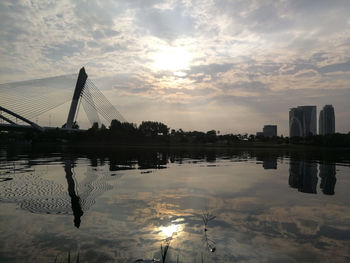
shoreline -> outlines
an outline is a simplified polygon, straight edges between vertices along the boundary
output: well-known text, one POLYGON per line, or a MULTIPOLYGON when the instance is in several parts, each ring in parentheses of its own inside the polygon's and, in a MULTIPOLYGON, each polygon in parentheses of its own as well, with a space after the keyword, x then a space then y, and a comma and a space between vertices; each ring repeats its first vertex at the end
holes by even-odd
POLYGON ((1 143, 1 148, 16 147, 52 148, 53 147, 79 149, 103 149, 110 150, 115 148, 128 149, 187 149, 191 150, 198 149, 230 149, 234 150, 257 149, 265 150, 263 149, 286 150, 325 150, 350 151, 349 147, 315 145, 305 144, 289 144, 265 143, 247 142, 228 144, 218 144, 212 143, 208 144, 200 144, 182 143, 178 144, 166 143, 122 143, 114 142, 108 143, 104 142, 100 143, 94 142, 81 142, 77 143, 61 142, 36 142, 32 143, 24 142, 14 142, 8 143, 1 143))

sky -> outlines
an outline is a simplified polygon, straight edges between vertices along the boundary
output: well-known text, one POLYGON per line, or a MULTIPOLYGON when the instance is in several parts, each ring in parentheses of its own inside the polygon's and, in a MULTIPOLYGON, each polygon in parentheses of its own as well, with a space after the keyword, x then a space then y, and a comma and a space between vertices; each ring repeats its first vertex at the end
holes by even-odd
POLYGON ((89 77, 128 121, 139 124, 144 120, 160 121, 175 129, 208 131, 214 129, 224 133, 254 133, 261 130, 265 124, 278 124, 278 134, 288 135, 288 116, 289 108, 301 105, 316 105, 318 113, 325 104, 332 104, 335 108, 337 132, 350 132, 350 1, 306 0, 241 0, 229 1, 224 0, 178 1, 169 0, 87 1, 57 1, 1 0, 0 5, 0 83, 5 83, 75 73, 84 65, 89 77))

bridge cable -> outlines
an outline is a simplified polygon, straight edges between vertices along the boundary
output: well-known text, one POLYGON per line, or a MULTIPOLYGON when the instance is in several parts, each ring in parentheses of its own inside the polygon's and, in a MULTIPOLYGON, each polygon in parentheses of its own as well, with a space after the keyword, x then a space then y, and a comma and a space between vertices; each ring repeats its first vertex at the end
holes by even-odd
POLYGON ((89 98, 85 95, 84 94, 84 99, 99 113, 108 121, 112 118, 112 117, 97 105, 96 104, 92 99, 93 98, 89 98))
POLYGON ((97 103, 96 104, 96 100, 93 100, 92 96, 90 97, 85 94, 83 94, 84 98, 92 104, 91 106, 95 109, 102 115, 103 115, 106 120, 108 121, 112 119, 113 119, 112 115, 109 114, 111 113, 109 113, 97 103))
POLYGON ((108 109, 111 109, 120 121, 125 122, 125 120, 124 118, 118 111, 108 100, 103 94, 95 85, 92 81, 88 80, 91 85, 92 89, 95 90, 96 94, 94 95, 97 96, 103 104, 108 106, 107 110, 108 109))
POLYGON ((89 88, 86 84, 84 90, 83 88, 83 93, 81 97, 81 99, 83 106, 85 112, 91 124, 91 125, 95 122, 99 123, 99 124, 101 123, 100 119, 98 115, 98 111, 89 104, 87 103, 83 97, 83 96, 85 93, 87 97, 91 97, 91 92, 90 94, 89 88), (96 110, 93 110, 94 108, 96 110), (93 109, 91 109, 92 107, 93 109))

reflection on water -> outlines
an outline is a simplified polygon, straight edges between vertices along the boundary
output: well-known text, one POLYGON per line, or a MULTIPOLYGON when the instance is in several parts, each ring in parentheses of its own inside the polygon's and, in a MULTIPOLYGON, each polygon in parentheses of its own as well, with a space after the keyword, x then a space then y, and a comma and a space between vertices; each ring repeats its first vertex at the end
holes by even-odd
POLYGON ((75 164, 75 159, 64 156, 63 160, 51 160, 55 162, 59 161, 64 167, 55 167, 55 170, 60 169, 64 171, 66 182, 66 192, 64 185, 50 180, 44 179, 43 174, 48 173, 48 170, 36 170, 34 167, 41 164, 48 164, 46 159, 43 163, 39 160, 16 161, 10 162, 3 162, 1 166, 2 171, 0 179, 1 182, 12 180, 10 183, 0 185, 0 201, 13 203, 18 203, 20 207, 33 213, 46 214, 73 214, 74 218, 74 226, 79 228, 82 216, 95 202, 96 197, 112 187, 106 183, 106 177, 100 175, 91 169, 88 169, 85 174, 85 178, 78 185, 74 177, 73 171, 75 164), (10 178, 2 177, 3 173, 14 176, 10 178), (77 194, 78 190, 81 194, 77 194))
POLYGON ((208 251, 214 253, 216 250, 216 245, 215 241, 209 237, 208 230, 208 225, 210 221, 214 220, 216 216, 215 216, 211 214, 207 211, 205 211, 202 216, 204 227, 204 241, 208 251))
POLYGON ((299 192, 308 193, 312 193, 316 194, 317 192, 316 188, 318 180, 317 175, 317 164, 298 160, 291 160, 290 165, 289 185, 294 188, 297 188, 299 192))
POLYGON ((81 217, 84 213, 81 206, 80 197, 76 195, 75 182, 73 178, 72 165, 71 160, 67 159, 66 158, 64 162, 65 164, 64 169, 66 174, 66 178, 68 186, 68 193, 71 199, 71 205, 74 217, 74 225, 78 228, 79 228, 81 221, 81 217))
MULTIPOLYGON (((299 192, 317 194, 317 185, 318 181, 317 172, 317 164, 304 161, 305 160, 290 160, 289 177, 289 184, 292 188, 296 188, 299 192)), ((319 177, 321 178, 321 182, 320 187, 323 193, 327 195, 334 195, 334 190, 336 182, 336 168, 335 164, 320 163, 319 166, 319 177)))
POLYGON ((321 163, 319 167, 320 168, 319 175, 320 179, 321 177, 321 182, 320 187, 325 195, 334 195, 334 190, 336 182, 336 168, 335 164, 331 164, 321 163))
POLYGON ((277 155, 276 154, 263 152, 264 153, 258 153, 256 156, 257 161, 262 161, 263 163, 262 165, 264 169, 277 169, 277 160, 279 156, 277 155))
POLYGON ((123 149, 113 152, 100 152, 77 154, 72 151, 65 153, 39 152, 14 152, 10 149, 0 151, 0 240, 0 262, 53 262, 56 255, 67 255, 68 250, 78 252, 81 262, 152 262, 143 259, 162 259, 165 253, 168 262, 203 262, 245 262, 346 262, 350 260, 350 202, 349 198, 350 178, 349 155, 342 153, 319 153, 252 150, 137 150, 123 149))
POLYGON ((175 235, 176 235, 182 231, 182 225, 174 224, 172 224, 168 226, 163 226, 159 228, 161 234, 166 238, 172 238, 174 234, 175 235))

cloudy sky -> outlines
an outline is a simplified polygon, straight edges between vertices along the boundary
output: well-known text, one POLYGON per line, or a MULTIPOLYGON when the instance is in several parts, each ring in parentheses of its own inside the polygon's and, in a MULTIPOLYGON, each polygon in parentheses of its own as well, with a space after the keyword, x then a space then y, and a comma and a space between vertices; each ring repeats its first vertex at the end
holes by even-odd
POLYGON ((288 108, 299 105, 317 105, 318 111, 326 104, 333 104, 336 112, 336 131, 349 132, 350 125, 350 1, 306 0, 255 1, 251 0, 204 0, 162 1, 158 0, 98 1, 57 1, 1 0, 0 8, 0 83, 47 77, 78 72, 80 67, 85 66, 89 76, 118 109, 128 121, 138 123, 145 119, 161 121, 176 129, 195 130, 219 129, 222 133, 254 133, 262 129, 264 124, 278 124, 278 134, 288 135, 288 108))

